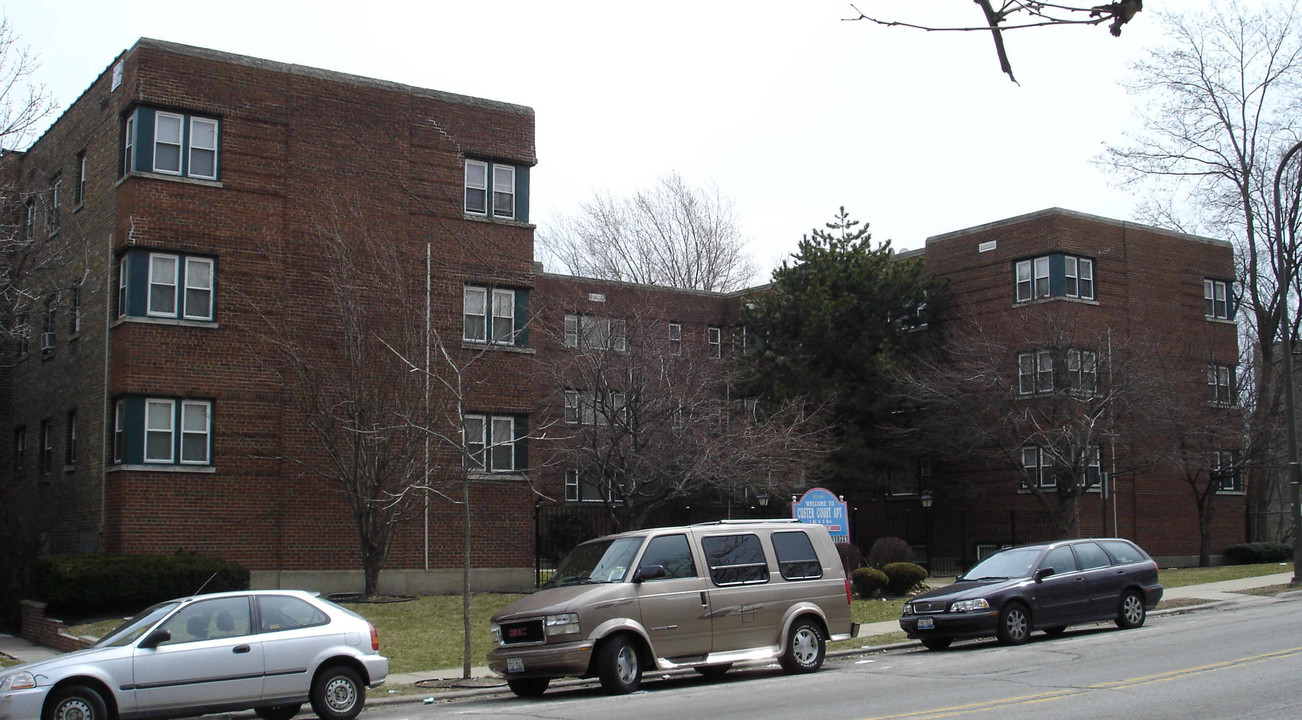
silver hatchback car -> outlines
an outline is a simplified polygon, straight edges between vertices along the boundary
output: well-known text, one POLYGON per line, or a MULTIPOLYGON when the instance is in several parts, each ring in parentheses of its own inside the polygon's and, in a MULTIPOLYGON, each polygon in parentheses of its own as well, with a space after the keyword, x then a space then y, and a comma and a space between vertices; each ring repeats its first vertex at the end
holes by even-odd
POLYGON ((39 662, 16 666, 0 673, 0 720, 130 720, 134 718, 192 716, 214 712, 254 709, 265 720, 288 720, 307 701, 321 720, 352 720, 364 706, 366 688, 381 685, 388 674, 388 660, 379 653, 377 630, 361 616, 315 595, 299 591, 276 590, 215 593, 161 602, 124 623, 90 648, 39 662))

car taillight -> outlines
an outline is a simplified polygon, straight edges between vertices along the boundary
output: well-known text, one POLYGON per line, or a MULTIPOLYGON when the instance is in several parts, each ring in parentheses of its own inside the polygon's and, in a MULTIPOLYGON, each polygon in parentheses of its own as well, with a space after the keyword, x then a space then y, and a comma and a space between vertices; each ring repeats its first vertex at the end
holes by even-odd
POLYGON ((846 592, 847 604, 852 604, 851 581, 848 576, 845 580, 845 588, 846 592))
POLYGON ((378 633, 374 625, 369 625, 372 649, 377 652, 379 651, 379 642, 378 633))

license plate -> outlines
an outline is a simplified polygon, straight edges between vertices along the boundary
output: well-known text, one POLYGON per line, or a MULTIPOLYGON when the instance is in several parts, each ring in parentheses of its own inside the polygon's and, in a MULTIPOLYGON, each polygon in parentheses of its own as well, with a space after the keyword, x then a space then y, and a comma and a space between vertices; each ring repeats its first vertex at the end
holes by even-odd
POLYGON ((524 672, 524 664, 522 658, 515 657, 507 659, 507 672, 524 672))
POLYGON ((929 617, 918 618, 917 628, 920 630, 930 630, 935 628, 934 619, 929 617))

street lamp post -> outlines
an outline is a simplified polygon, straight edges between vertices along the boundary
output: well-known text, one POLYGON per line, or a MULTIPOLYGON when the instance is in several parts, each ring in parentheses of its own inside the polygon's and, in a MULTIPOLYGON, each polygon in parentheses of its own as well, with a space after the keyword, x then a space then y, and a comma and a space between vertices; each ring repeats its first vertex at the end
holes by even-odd
MULTIPOLYGON (((1286 152, 1277 169, 1274 180, 1274 191, 1276 247, 1278 257, 1280 318, 1282 330, 1286 425, 1288 452, 1288 472, 1292 510, 1294 571, 1292 583, 1297 585, 1302 579, 1298 571, 1298 565, 1302 560, 1302 468, 1299 464, 1295 409, 1293 363, 1293 341, 1288 312, 1288 277, 1284 247, 1284 228, 1280 190, 1281 179, 1287 164, 1293 155, 1302 149, 1302 142, 1298 142, 1286 152)), ((1289 231, 1291 237, 1293 229, 1290 223, 1289 231)))

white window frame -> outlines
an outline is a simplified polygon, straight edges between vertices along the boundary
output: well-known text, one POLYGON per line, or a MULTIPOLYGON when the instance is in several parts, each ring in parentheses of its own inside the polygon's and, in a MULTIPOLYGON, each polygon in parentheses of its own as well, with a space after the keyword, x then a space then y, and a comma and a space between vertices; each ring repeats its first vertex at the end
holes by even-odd
POLYGON ((215 263, 211 258, 193 257, 185 257, 184 261, 185 265, 185 279, 182 294, 184 299, 182 312, 185 319, 207 321, 211 321, 214 315, 213 310, 215 275, 215 263), (190 294, 191 290, 207 292, 207 301, 202 312, 194 312, 190 300, 190 294), (194 274, 191 269, 195 266, 207 266, 207 286, 198 286, 193 283, 194 274))
POLYGON ((563 390, 563 421, 567 424, 579 424, 582 418, 581 413, 582 404, 581 393, 577 390, 563 390))
POLYGON ((1050 261, 1049 256, 1034 258, 1033 265, 1034 299, 1046 298, 1051 296, 1050 261))
POLYGON ((490 297, 486 287, 466 285, 463 292, 463 340, 476 343, 485 343, 488 339, 488 322, 490 297), (467 326, 466 319, 478 318, 477 322, 480 337, 470 337, 466 331, 467 326), (469 302, 472 295, 477 295, 480 300, 481 311, 477 313, 470 312, 469 302))
POLYGON ((115 402, 114 415, 113 464, 121 464, 125 456, 126 418, 126 402, 120 399, 115 402))
POLYGON ((626 352, 628 348, 627 327, 626 321, 621 319, 610 320, 610 327, 611 337, 610 339, 611 349, 617 352, 626 352))
POLYGON ((66 417, 67 427, 67 431, 65 453, 65 465, 72 465, 76 463, 77 423, 77 411, 74 409, 68 411, 66 417))
POLYGON ((83 205, 85 198, 85 190, 88 172, 87 159, 84 149, 79 155, 79 178, 75 200, 77 205, 83 205))
POLYGON ((465 213, 480 216, 487 216, 491 202, 489 188, 489 162, 467 159, 465 163, 464 176, 465 193, 463 199, 463 209, 465 213), (470 204, 470 190, 480 191, 483 195, 482 209, 473 209, 470 204), (471 180, 471 167, 482 170, 482 180, 477 183, 471 180))
POLYGON ((127 313, 128 293, 127 295, 128 281, 128 276, 127 255, 123 255, 119 260, 118 308, 117 309, 117 318, 124 317, 127 313))
POLYGON ((721 328, 717 326, 709 326, 707 329, 707 342, 709 349, 709 357, 713 359, 717 359, 721 358, 722 343, 721 336, 721 328))
POLYGON ((52 181, 52 196, 49 217, 49 230, 50 234, 57 233, 59 229, 61 197, 61 188, 62 180, 61 176, 56 176, 52 181))
POLYGON ((490 417, 489 447, 486 455, 490 465, 489 472, 496 473, 507 473, 515 471, 515 418, 510 416, 501 416, 495 415, 490 417), (499 452, 504 452, 506 463, 506 467, 501 467, 497 461, 499 452), (505 428, 508 439, 503 440, 498 439, 505 428))
POLYGON ((1053 354, 1051 350, 1039 350, 1035 352, 1036 360, 1036 393, 1051 393, 1054 389, 1053 354))
POLYGON ((1096 300, 1096 291, 1094 283, 1094 261, 1089 258, 1078 257, 1077 259, 1079 266, 1079 293, 1078 298, 1086 300, 1096 300), (1085 290, 1088 284, 1088 292, 1085 290))
POLYGON ((1205 317, 1213 319, 1230 320, 1231 296, 1230 292, 1231 284, 1225 281, 1204 278, 1204 309, 1205 317))
POLYGON ((179 273, 181 265, 180 257, 172 254, 153 253, 149 254, 149 280, 147 298, 147 315, 153 317, 163 317, 174 318, 178 317, 180 300, 178 296, 179 273), (160 288, 170 287, 173 304, 172 312, 154 310, 154 290, 156 286, 160 288), (156 275, 156 260, 172 260, 173 266, 170 282, 160 282, 156 275))
POLYGON ((580 471, 572 468, 565 471, 565 500, 568 502, 581 502, 580 487, 580 471))
POLYGON ((492 322, 490 328, 491 334, 490 341, 495 344, 510 345, 514 343, 515 335, 515 290, 492 289, 492 322), (505 320, 510 329, 504 334, 498 332, 498 320, 505 320))
POLYGON ((179 462, 183 465, 211 465, 212 415, 212 402, 206 401, 184 400, 181 404, 180 431, 180 455, 179 462), (203 457, 199 459, 186 459, 186 436, 203 436, 203 457), (197 429, 187 424, 188 416, 187 409, 199 408, 202 412, 203 426, 197 429))
POLYGON ((148 464, 174 464, 175 460, 176 401, 171 399, 155 398, 145 398, 143 461, 148 464), (166 434, 168 441, 167 445, 168 453, 166 458, 150 456, 150 436, 159 434, 166 434), (151 418, 157 417, 161 414, 156 410, 150 411, 156 407, 161 408, 166 407, 166 412, 160 415, 166 418, 166 427, 151 428, 151 418))
POLYGON ((1232 407, 1235 403, 1234 373, 1235 367, 1230 365, 1212 363, 1208 368, 1209 403, 1219 407, 1232 407), (1224 399, 1222 399, 1222 389, 1224 393, 1224 399))
POLYGON ((573 348, 578 347, 579 341, 579 316, 575 314, 567 314, 564 316, 563 335, 563 343, 565 347, 573 348))
POLYGON ((183 162, 185 158, 185 115, 161 111, 155 111, 154 146, 152 156, 152 171, 158 173, 179 176, 183 174, 183 162), (176 158, 177 168, 173 170, 159 167, 159 148, 163 145, 176 148, 176 158), (176 119, 178 128, 176 142, 172 142, 168 139, 163 139, 160 129, 160 121, 165 118, 176 119))
POLYGON ((216 180, 218 172, 218 139, 219 125, 218 121, 208 118, 195 117, 191 116, 189 120, 189 142, 185 168, 187 176, 201 179, 216 180), (196 151, 210 152, 212 156, 212 174, 199 174, 194 171, 194 158, 196 151), (210 125, 212 129, 212 147, 197 146, 195 142, 195 134, 194 129, 196 125, 210 125))
POLYGON ((492 168, 492 210, 494 218, 507 219, 515 219, 515 167, 511 165, 500 165, 493 163, 492 168))
POLYGON ((670 354, 674 356, 681 356, 682 352, 682 324, 672 322, 668 324, 668 337, 670 354))
POLYGON ((134 134, 135 130, 136 118, 134 114, 126 119, 124 151, 123 161, 124 163, 124 175, 130 174, 133 170, 135 142, 134 134))
POLYGON ((51 472, 53 464, 52 422, 49 418, 41 420, 40 433, 40 446, 39 471, 43 474, 51 472))
POLYGON ((1038 446, 1023 446, 1022 453, 1022 461, 1025 474, 1031 477, 1036 487, 1046 489, 1056 487, 1056 478, 1052 477, 1052 472, 1045 472, 1051 470, 1051 466, 1045 462, 1045 454, 1044 449, 1038 446), (1028 462, 1028 453, 1034 453, 1034 465, 1028 462))
POLYGON ((1227 474, 1222 474, 1222 469, 1227 463, 1232 470, 1236 464, 1237 451, 1213 451, 1210 464, 1209 471, 1214 475, 1222 475, 1217 480, 1216 492, 1227 494, 1242 494, 1244 490, 1242 482, 1242 473, 1238 470, 1233 470, 1227 474), (1226 480, 1232 480, 1232 484, 1226 486, 1226 480))
POLYGON ((1065 297, 1080 298, 1079 260, 1076 256, 1064 256, 1064 293, 1065 297))

